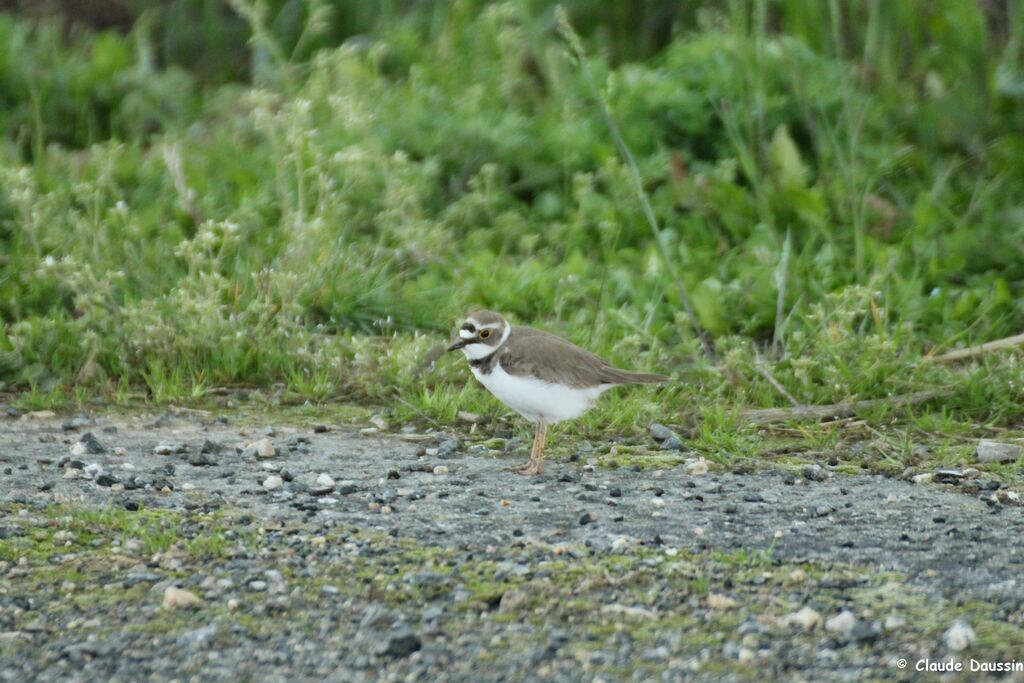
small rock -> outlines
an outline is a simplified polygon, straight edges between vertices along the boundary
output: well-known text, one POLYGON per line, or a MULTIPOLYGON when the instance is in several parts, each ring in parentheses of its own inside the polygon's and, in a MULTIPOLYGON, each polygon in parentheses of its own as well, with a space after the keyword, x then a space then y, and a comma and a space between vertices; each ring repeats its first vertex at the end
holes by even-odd
POLYGON ((281 476, 275 474, 267 477, 262 483, 263 488, 268 491, 272 491, 281 488, 283 485, 284 481, 281 476))
POLYGON ((905 626, 906 622, 905 618, 897 615, 888 615, 884 622, 884 627, 886 631, 895 631, 905 626))
POLYGON ((706 600, 707 606, 712 609, 721 610, 726 610, 738 607, 739 603, 734 599, 726 595, 715 593, 709 593, 706 600))
POLYGON ((422 641, 414 632, 407 628, 403 628, 390 633, 378 646, 376 650, 376 654, 383 657, 398 658, 405 657, 421 649, 422 645, 422 641))
POLYGON ((821 615, 811 607, 806 606, 797 612, 784 616, 781 620, 784 625, 793 626, 797 626, 807 631, 812 630, 821 622, 821 615))
POLYGON ((965 620, 956 620, 944 634, 944 640, 947 647, 956 652, 960 652, 966 649, 975 642, 976 636, 972 627, 965 620))
POLYGON ((964 479, 970 480, 978 478, 981 474, 980 470, 972 467, 968 467, 963 470, 962 473, 964 479))
POLYGON ((41 410, 37 411, 32 411, 25 413, 22 417, 22 419, 41 420, 51 419, 56 417, 56 413, 49 410, 41 410))
POLYGON ((111 487, 116 484, 120 483, 117 477, 104 473, 100 473, 95 479, 95 483, 100 486, 111 487))
POLYGON ((267 582, 262 580, 253 580, 248 583, 248 587, 251 591, 256 592, 263 592, 267 590, 267 582))
POLYGON ((825 621, 825 627, 826 631, 836 634, 844 639, 849 639, 852 632, 857 621, 851 611, 844 610, 825 621))
POLYGON ((624 554, 629 547, 630 541, 625 537, 618 537, 611 543, 611 552, 618 554, 624 554))
POLYGON ((649 432, 652 438, 657 441, 661 442, 675 435, 669 428, 662 424, 658 423, 652 423, 649 428, 649 432))
POLYGON ((202 600, 192 592, 172 586, 168 586, 164 592, 162 605, 165 610, 172 610, 180 608, 199 606, 203 604, 202 600))
POLYGON ((671 435, 661 443, 661 448, 664 450, 683 451, 685 447, 680 438, 674 435, 671 435))
POLYGON ((917 484, 924 484, 931 483, 934 478, 934 473, 922 473, 912 477, 912 481, 917 484))
POLYGON ((112 453, 116 456, 124 456, 127 454, 127 450, 124 447, 118 446, 113 448, 112 453))
POLYGON ((1017 506, 1024 506, 1024 502, 1016 491, 1004 490, 997 491, 994 495, 995 499, 1004 505, 1017 506))
POLYGON ((246 445, 246 450, 253 449, 254 453, 257 458, 264 459, 273 458, 276 454, 276 450, 270 438, 263 438, 246 445))
POLYGON ((459 411, 457 415, 458 419, 461 421, 472 424, 477 424, 482 422, 484 418, 478 414, 466 411, 459 411))
POLYGON ((196 467, 207 466, 211 466, 216 464, 214 460, 205 452, 201 452, 192 454, 188 457, 188 463, 192 466, 196 467))
POLYGON ((313 426, 313 432, 316 434, 321 434, 325 433, 329 431, 329 426, 322 424, 318 424, 313 426))
POLYGON ((597 516, 593 512, 587 511, 582 513, 578 521, 580 525, 586 525, 598 522, 597 521, 597 516))
POLYGON ((804 583, 808 577, 805 571, 801 569, 792 570, 787 577, 785 583, 787 585, 798 585, 804 583))
POLYGON ((378 429, 381 431, 387 431, 390 426, 386 419, 382 416, 378 414, 371 416, 369 421, 378 429))
POLYGON ((217 635, 219 627, 215 622, 207 625, 191 630, 185 632, 178 636, 177 641, 178 645, 182 647, 201 648, 209 644, 217 635))
POLYGON ((310 490, 311 495, 322 496, 331 493, 335 487, 335 481, 328 473, 321 473, 316 479, 310 490))
POLYGON ((684 468, 685 473, 690 476, 702 476, 707 474, 709 470, 707 461, 702 458, 686 460, 684 468))
POLYGON ((624 605, 617 603, 601 606, 600 613, 608 615, 620 615, 626 617, 640 619, 657 619, 657 613, 642 607, 624 605))
POLYGON ((223 449, 222 445, 209 439, 205 439, 201 445, 199 451, 202 454, 215 454, 220 453, 223 449))
POLYGON ((857 620, 849 635, 849 638, 859 643, 867 643, 876 641, 882 634, 882 625, 878 622, 869 622, 861 620, 857 620))
POLYGON ((933 480, 938 483, 943 483, 958 484, 964 477, 964 473, 960 470, 949 468, 940 468, 934 472, 933 480))
POLYGON ((506 590, 501 597, 498 608, 499 612, 517 611, 530 604, 536 593, 527 586, 506 590))
POLYGON ((447 437, 442 439, 437 448, 436 456, 438 457, 445 458, 450 456, 454 453, 462 448, 462 444, 458 439, 447 437))
POLYGON ((449 468, 444 465, 437 465, 432 470, 435 475, 445 475, 449 474, 449 468))
POLYGON ((802 469, 801 474, 804 479, 821 482, 826 480, 829 476, 827 471, 819 465, 815 464, 807 464, 802 469))
POLYGON ((1022 448, 1020 445, 1005 443, 986 439, 981 439, 977 447, 976 454, 979 462, 986 463, 997 462, 1012 462, 1017 460, 1021 456, 1022 448))
POLYGON ((87 432, 81 435, 77 443, 81 444, 85 450, 84 452, 90 454, 98 454, 106 452, 106 449, 92 433, 93 432, 87 432))
POLYGON ((60 530, 53 535, 52 539, 55 544, 67 544, 69 545, 74 542, 75 536, 73 532, 66 530, 60 530))

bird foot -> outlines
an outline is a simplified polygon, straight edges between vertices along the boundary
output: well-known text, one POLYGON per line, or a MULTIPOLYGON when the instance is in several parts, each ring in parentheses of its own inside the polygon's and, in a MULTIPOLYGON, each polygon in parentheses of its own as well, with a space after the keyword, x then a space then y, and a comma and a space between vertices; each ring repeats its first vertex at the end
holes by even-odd
POLYGON ((544 465, 543 460, 535 459, 531 458, 529 461, 521 465, 511 467, 509 470, 514 473, 525 476, 535 476, 543 473, 544 469, 544 465))

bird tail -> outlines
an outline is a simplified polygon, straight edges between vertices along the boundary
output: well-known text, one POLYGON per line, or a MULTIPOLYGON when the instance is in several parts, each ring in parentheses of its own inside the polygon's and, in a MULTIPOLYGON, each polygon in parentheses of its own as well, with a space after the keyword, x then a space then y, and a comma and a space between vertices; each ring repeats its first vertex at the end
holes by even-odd
POLYGON ((652 373, 633 372, 612 367, 605 367, 601 373, 601 382, 607 384, 651 384, 669 381, 671 378, 664 375, 652 373))

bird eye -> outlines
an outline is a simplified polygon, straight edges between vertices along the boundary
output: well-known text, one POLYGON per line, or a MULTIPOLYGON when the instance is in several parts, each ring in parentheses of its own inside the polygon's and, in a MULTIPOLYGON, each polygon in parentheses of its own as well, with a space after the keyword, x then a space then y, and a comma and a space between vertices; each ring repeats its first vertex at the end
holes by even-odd
POLYGON ((486 339, 490 337, 491 335, 491 330, 489 329, 485 329, 480 331, 479 336, 482 339, 486 339))

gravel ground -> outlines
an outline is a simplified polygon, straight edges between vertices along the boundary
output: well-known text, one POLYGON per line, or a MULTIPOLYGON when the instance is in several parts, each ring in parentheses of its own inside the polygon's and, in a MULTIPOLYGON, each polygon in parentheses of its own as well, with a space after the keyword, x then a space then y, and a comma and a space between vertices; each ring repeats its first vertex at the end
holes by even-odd
POLYGON ((878 476, 840 474, 823 465, 799 465, 740 474, 682 466, 647 470, 594 468, 586 459, 550 462, 546 475, 528 480, 504 470, 526 456, 462 442, 448 436, 367 434, 327 428, 243 427, 195 412, 157 417, 8 419, 0 427, 0 681, 729 680, 927 680, 918 663, 1024 662, 1024 548, 1024 510, 993 480, 924 485, 878 476))

